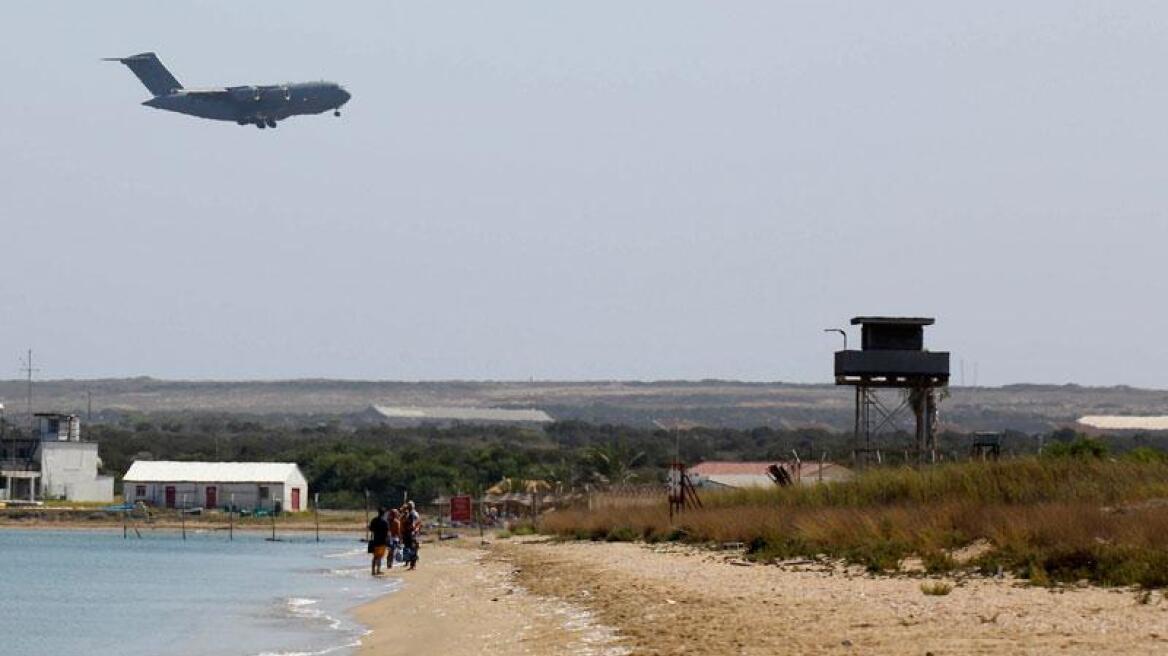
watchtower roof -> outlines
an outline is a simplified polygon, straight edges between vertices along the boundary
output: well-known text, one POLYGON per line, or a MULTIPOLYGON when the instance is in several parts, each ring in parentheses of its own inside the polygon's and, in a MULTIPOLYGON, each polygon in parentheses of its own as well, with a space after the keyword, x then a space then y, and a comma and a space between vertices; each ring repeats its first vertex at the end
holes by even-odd
POLYGON ((851 325, 894 325, 921 326, 932 325, 935 323, 935 319, 931 317, 898 317, 876 316, 858 316, 851 319, 851 325))

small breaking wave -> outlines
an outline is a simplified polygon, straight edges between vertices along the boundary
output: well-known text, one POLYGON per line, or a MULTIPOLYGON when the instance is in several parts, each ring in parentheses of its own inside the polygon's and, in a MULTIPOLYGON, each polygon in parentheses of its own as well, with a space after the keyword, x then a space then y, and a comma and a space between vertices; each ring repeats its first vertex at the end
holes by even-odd
POLYGON ((286 600, 286 607, 289 613, 294 616, 302 619, 317 620, 327 624, 330 629, 335 630, 340 630, 343 626, 343 620, 332 616, 319 608, 315 607, 321 601, 317 599, 293 597, 286 600))
POLYGON ((358 647, 362 644, 359 638, 347 643, 330 647, 315 651, 292 651, 270 652, 261 652, 255 656, 322 656, 342 650, 348 650, 358 647))
POLYGON ((354 548, 354 549, 343 551, 344 552, 328 553, 323 555, 324 558, 336 559, 343 558, 351 558, 355 556, 365 555, 368 552, 363 548, 354 548))

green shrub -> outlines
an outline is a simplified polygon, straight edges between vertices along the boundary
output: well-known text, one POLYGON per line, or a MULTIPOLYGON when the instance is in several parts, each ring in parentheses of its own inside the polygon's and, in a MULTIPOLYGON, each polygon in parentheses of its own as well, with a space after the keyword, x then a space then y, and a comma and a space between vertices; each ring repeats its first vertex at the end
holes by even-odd
POLYGON ((925 553, 921 556, 926 573, 937 574, 946 573, 957 569, 958 564, 953 558, 943 551, 930 551, 925 553))
POLYGON ((613 529, 608 532, 605 539, 610 542, 630 542, 638 540, 641 536, 640 532, 629 526, 622 526, 613 529))
POLYGON ((1044 449, 1043 455, 1047 457, 1054 457, 1103 458, 1108 454, 1108 448, 1106 444, 1096 439, 1086 436, 1079 436, 1072 442, 1053 442, 1044 449))
POLYGON ((512 535, 519 536, 533 535, 537 533, 535 526, 530 521, 512 526, 511 531, 512 535))

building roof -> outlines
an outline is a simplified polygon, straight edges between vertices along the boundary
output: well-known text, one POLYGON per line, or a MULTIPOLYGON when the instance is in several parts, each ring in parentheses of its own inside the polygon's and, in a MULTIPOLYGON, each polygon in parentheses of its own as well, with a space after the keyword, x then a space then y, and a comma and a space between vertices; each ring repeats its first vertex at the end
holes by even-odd
POLYGON ((373 409, 385 418, 394 419, 408 419, 422 421, 430 420, 435 421, 492 422, 549 423, 555 420, 543 410, 533 409, 515 409, 441 406, 386 406, 374 405, 373 409))
POLYGON ((707 476, 714 475, 757 475, 766 476, 768 469, 775 462, 769 461, 742 462, 720 461, 707 461, 689 468, 688 473, 707 476))
POLYGON ((1079 419, 1077 423, 1097 429, 1110 430, 1136 430, 1159 431, 1168 430, 1168 416, 1135 416, 1101 415, 1099 416, 1084 416, 1079 419))
POLYGON ((858 316, 851 319, 851 325, 858 325, 869 324, 918 325, 922 326, 929 325, 933 325, 936 319, 929 317, 897 317, 875 316, 858 316))
POLYGON ((133 463, 124 476, 124 481, 145 482, 250 483, 281 483, 287 481, 294 474, 300 475, 298 466, 294 463, 258 462, 190 462, 168 461, 144 461, 140 460, 133 463))

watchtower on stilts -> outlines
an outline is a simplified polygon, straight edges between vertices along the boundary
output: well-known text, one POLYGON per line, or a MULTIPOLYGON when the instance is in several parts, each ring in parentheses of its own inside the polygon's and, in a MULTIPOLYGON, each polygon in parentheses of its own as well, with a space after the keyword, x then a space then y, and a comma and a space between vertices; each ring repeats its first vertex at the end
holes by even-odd
POLYGON ((853 463, 860 468, 880 457, 879 434, 896 429, 900 415, 911 414, 915 421, 915 450, 911 457, 919 463, 936 461, 936 441, 938 390, 948 385, 950 371, 950 353, 924 350, 923 327, 934 324, 934 318, 861 316, 852 319, 851 324, 861 326, 861 349, 836 351, 834 366, 836 384, 855 386, 855 409, 853 463), (899 390, 899 397, 891 400, 880 395, 885 390, 899 390))

